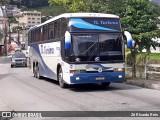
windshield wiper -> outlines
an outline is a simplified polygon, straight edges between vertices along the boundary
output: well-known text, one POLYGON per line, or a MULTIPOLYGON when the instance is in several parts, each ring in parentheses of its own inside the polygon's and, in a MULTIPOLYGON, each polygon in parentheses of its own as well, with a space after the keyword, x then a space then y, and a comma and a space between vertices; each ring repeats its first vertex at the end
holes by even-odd
POLYGON ((90 61, 91 59, 95 54, 97 50, 97 46, 93 51, 89 57, 87 61, 90 61))
POLYGON ((92 47, 98 43, 98 41, 96 42, 92 45, 85 51, 84 52, 79 54, 80 55, 87 53, 92 47))

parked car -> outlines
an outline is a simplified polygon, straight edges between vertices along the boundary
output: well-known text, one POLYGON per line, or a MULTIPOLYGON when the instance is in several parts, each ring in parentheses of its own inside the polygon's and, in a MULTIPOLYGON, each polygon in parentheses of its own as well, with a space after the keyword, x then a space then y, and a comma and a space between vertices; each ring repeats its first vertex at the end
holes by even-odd
POLYGON ((15 47, 15 52, 21 52, 22 51, 20 47, 15 47))
POLYGON ((16 52, 12 55, 11 60, 11 67, 12 69, 15 65, 15 67, 18 66, 23 66, 27 67, 27 58, 23 52, 16 52))

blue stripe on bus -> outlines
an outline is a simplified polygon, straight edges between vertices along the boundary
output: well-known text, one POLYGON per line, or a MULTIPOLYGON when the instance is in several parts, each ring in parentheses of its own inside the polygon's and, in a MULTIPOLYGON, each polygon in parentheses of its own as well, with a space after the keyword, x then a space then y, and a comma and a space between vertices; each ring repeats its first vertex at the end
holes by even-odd
POLYGON ((45 63, 42 57, 40 52, 39 47, 38 45, 33 45, 30 47, 34 49, 34 53, 38 55, 32 55, 37 57, 36 58, 40 64, 39 68, 40 66, 39 70, 40 68, 40 75, 43 76, 47 76, 48 78, 55 79, 57 78, 56 73, 53 72, 45 63))
POLYGON ((72 18, 70 22, 70 26, 71 25, 78 28, 87 29, 92 29, 97 30, 95 29, 99 30, 103 30, 112 31, 116 32, 117 30, 112 29, 99 26, 91 24, 81 19, 76 18, 72 18))
POLYGON ((82 73, 76 74, 70 77, 71 81, 71 84, 80 84, 91 83, 95 83, 110 82, 123 82, 125 79, 125 73, 123 72, 108 72, 104 73, 82 73), (117 77, 120 76, 121 74, 122 78, 117 77), (104 80, 99 80, 103 78, 104 78, 104 80), (77 77, 77 81, 76 79, 77 77))

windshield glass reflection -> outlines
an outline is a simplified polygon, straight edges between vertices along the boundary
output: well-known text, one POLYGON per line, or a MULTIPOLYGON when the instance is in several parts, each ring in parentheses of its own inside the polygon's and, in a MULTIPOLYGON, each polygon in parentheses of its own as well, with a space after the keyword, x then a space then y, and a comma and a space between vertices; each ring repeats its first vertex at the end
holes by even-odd
POLYGON ((122 53, 123 44, 122 42, 122 38, 121 34, 102 34, 98 35, 94 34, 81 34, 79 35, 72 35, 72 47, 70 55, 70 61, 73 62, 80 61, 108 61, 123 60, 124 58, 123 54, 122 53))

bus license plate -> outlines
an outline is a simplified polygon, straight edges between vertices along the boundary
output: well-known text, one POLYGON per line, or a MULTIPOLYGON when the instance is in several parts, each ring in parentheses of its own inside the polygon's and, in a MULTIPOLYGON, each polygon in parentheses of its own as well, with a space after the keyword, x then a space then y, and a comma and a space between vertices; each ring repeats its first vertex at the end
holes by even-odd
POLYGON ((97 77, 96 80, 105 80, 105 77, 97 77))

